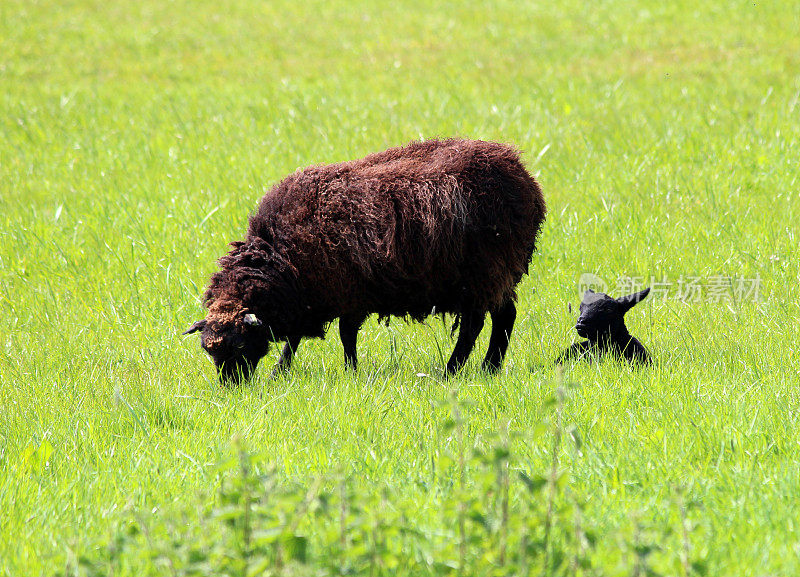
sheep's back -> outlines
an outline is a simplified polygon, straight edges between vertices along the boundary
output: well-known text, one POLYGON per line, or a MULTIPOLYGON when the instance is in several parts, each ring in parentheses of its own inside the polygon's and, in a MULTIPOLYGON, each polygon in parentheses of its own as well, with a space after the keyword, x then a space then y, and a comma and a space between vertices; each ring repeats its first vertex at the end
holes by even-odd
POLYGON ((311 167, 295 173, 277 185, 263 199, 250 234, 266 228, 282 236, 306 286, 333 307, 423 318, 433 307, 442 312, 460 312, 465 304, 491 310, 515 295, 515 287, 527 269, 545 211, 539 187, 520 163, 518 151, 505 145, 476 141, 451 140, 416 143, 344 163, 311 167))

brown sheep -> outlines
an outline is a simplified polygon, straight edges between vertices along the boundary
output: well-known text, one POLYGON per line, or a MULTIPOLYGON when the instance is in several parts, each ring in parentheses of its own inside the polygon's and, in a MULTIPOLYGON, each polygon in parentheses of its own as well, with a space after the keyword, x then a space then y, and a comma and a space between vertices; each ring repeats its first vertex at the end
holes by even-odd
POLYGON ((357 160, 300 169, 273 187, 261 200, 256 214, 250 217, 248 235, 219 260, 221 270, 213 275, 205 295, 206 318, 193 324, 184 334, 202 331, 202 347, 212 356, 222 381, 235 383, 248 378, 272 341, 287 341, 276 370, 288 369, 302 337, 324 337, 327 325, 338 317, 346 364, 355 369, 357 332, 366 317, 375 312, 381 318, 396 316, 421 321, 431 314, 453 313, 460 332, 446 371, 452 375, 467 361, 488 311, 492 318, 492 331, 483 369, 496 373, 504 358, 516 316, 516 287, 527 270, 546 211, 541 189, 521 163, 516 148, 493 142, 450 139, 414 142, 357 160))

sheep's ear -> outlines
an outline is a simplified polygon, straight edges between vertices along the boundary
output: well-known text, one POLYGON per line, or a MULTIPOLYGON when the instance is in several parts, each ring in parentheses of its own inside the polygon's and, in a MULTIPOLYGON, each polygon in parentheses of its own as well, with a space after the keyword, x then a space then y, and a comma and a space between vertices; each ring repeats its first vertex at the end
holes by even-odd
POLYGON ((623 308, 623 312, 627 312, 629 310, 635 305, 646 298, 650 291, 650 287, 636 293, 618 298, 617 301, 623 308))
POLYGON ((206 324, 206 320, 204 319, 196 322, 192 325, 185 331, 181 335, 186 335, 194 333, 203 330, 206 324))
POLYGON ((249 313, 244 316, 244 323, 249 326, 257 327, 262 325, 262 322, 257 318, 255 314, 249 313))

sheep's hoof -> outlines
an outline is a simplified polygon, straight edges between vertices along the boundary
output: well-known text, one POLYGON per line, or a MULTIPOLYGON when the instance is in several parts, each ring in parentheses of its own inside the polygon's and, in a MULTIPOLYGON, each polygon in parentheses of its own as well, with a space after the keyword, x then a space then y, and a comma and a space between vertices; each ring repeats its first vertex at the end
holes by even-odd
POLYGON ((459 373, 463 365, 459 364, 451 364, 449 362, 446 368, 444 378, 450 378, 454 377, 458 373, 459 373))
POLYGON ((489 375, 494 375, 498 373, 501 367, 502 366, 498 363, 484 361, 481 366, 482 371, 483 371, 489 375))

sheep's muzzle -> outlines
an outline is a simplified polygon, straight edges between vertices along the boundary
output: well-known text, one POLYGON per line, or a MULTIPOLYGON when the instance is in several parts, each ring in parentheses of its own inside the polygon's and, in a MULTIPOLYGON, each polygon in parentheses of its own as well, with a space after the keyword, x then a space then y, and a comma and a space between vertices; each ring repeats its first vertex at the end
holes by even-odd
POLYGON ((256 365, 243 357, 240 358, 228 359, 219 363, 215 363, 220 381, 223 385, 234 386, 239 385, 241 382, 249 380, 256 365))

